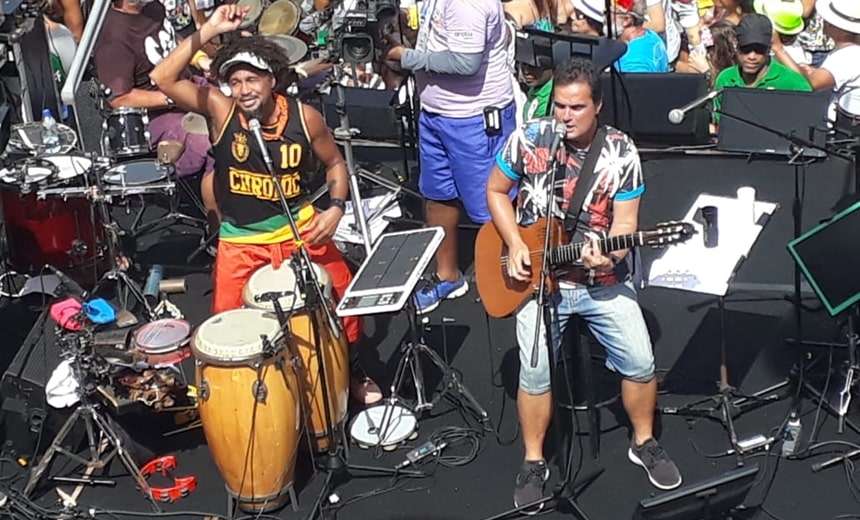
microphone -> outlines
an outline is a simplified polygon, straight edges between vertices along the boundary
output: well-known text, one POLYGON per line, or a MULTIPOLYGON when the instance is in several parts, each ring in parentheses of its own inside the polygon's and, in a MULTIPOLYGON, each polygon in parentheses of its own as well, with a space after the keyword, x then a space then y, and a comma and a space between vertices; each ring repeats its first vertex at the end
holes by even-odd
POLYGON ((64 273, 50 264, 46 264, 45 267, 53 273, 57 278, 62 286, 64 286, 68 294, 76 296, 82 301, 87 299, 89 295, 88 291, 86 291, 76 282, 70 278, 64 273))
POLYGON ((254 118, 249 120, 249 129, 253 134, 261 151, 264 161, 271 172, 273 169, 273 164, 262 133, 261 125, 258 119, 254 118))
POLYGON ((254 296, 254 302, 259 303, 269 301, 273 301, 277 300, 282 297, 289 296, 293 296, 295 293, 292 291, 270 291, 268 292, 262 293, 254 296))
POLYGON ((681 123, 685 118, 687 113, 694 109, 695 109, 712 100, 721 93, 723 89, 710 91, 709 93, 694 100, 681 107, 670 110, 668 114, 668 118, 669 122, 676 125, 681 123))
POLYGON ((554 126, 554 137, 550 147, 549 156, 550 160, 555 160, 556 155, 558 150, 566 135, 566 129, 564 125, 556 122, 554 126))

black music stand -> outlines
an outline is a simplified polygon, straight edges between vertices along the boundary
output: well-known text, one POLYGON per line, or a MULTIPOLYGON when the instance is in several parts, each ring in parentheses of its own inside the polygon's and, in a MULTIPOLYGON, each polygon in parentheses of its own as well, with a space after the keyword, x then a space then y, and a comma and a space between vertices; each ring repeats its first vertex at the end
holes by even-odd
POLYGON ((821 399, 838 419, 838 432, 843 434, 846 423, 853 431, 860 433, 860 428, 846 418, 852 397, 860 381, 860 359, 857 352, 858 344, 856 321, 860 299, 860 273, 854 267, 853 262, 860 257, 860 243, 856 239, 856 230, 860 224, 860 201, 829 220, 817 226, 788 244, 789 252, 818 297, 831 316, 845 315, 847 319, 847 340, 848 362, 847 370, 841 389, 838 394, 838 405, 834 406, 829 400, 806 384, 806 388, 821 399), (845 270, 834 265, 834 261, 842 260, 850 264, 845 270))
POLYGON ((662 407, 663 414, 681 415, 713 419, 721 422, 726 428, 731 447, 729 452, 735 455, 739 466, 743 465, 744 452, 762 445, 752 446, 741 443, 734 426, 734 418, 748 410, 769 401, 774 400, 773 396, 763 397, 743 394, 729 383, 725 322, 725 297, 735 274, 763 229, 764 216, 776 210, 776 204, 756 202, 753 217, 738 199, 701 194, 695 201, 685 216, 684 221, 693 221, 700 208, 711 206, 717 207, 720 238, 716 247, 707 248, 703 242, 689 240, 668 250, 652 267, 649 279, 651 285, 681 289, 717 296, 720 328, 720 359, 718 393, 679 407, 662 407))

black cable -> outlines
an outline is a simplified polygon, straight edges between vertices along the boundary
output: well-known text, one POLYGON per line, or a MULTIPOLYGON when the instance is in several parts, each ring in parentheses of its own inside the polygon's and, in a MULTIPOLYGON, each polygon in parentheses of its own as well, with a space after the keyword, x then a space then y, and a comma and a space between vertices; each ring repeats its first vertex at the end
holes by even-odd
POLYGON ((501 376, 501 363, 498 370, 495 369, 495 362, 493 352, 492 329, 489 314, 485 312, 485 320, 488 342, 490 379, 493 396, 495 399, 495 391, 501 388, 501 405, 499 415, 497 421, 489 419, 493 432, 498 444, 502 446, 508 446, 513 444, 519 438, 519 421, 516 421, 513 435, 509 440, 504 438, 500 430, 503 423, 508 400, 503 383, 500 379, 497 382, 497 374, 501 376))

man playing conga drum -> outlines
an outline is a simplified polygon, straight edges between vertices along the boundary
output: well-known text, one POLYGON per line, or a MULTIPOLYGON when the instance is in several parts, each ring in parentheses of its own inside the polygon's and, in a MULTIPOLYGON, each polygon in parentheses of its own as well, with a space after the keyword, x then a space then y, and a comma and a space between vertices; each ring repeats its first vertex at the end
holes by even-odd
MULTIPOLYGON (((218 88, 201 86, 179 77, 196 52, 215 36, 237 30, 248 10, 232 4, 220 6, 198 32, 185 40, 152 71, 151 78, 161 90, 183 108, 209 116, 215 162, 215 173, 211 183, 203 183, 204 197, 215 195, 221 224, 214 273, 213 313, 242 307, 242 290, 255 270, 270 263, 276 268, 293 254, 295 244, 291 228, 248 122, 252 119, 259 120, 273 165, 311 260, 325 268, 331 276, 335 297, 340 298, 352 279, 349 267, 332 241, 332 237, 343 215, 348 186, 346 164, 320 114, 312 108, 285 96, 282 92, 295 80, 295 74, 280 47, 261 37, 240 38, 220 48, 210 68, 221 82, 229 86, 231 97, 224 95, 218 88), (329 207, 322 212, 314 208, 308 197, 319 164, 324 168, 330 197, 329 207)), ((343 322, 350 349, 353 396, 360 402, 371 403, 381 398, 379 387, 363 373, 358 364, 355 344, 361 336, 361 321, 356 318, 345 318, 343 322)))

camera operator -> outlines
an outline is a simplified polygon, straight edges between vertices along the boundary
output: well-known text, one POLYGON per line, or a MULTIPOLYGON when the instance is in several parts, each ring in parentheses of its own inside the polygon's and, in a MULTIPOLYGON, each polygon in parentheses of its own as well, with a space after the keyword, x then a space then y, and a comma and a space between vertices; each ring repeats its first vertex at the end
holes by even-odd
POLYGON ((475 223, 485 223, 491 219, 486 203, 486 183, 497 153, 516 124, 513 87, 507 62, 507 34, 503 9, 500 0, 428 0, 423 3, 416 46, 414 50, 398 44, 387 52, 387 59, 400 62, 402 68, 413 71, 421 101, 421 112, 419 120, 420 191, 426 199, 426 225, 444 227, 445 237, 436 255, 437 270, 431 283, 416 294, 418 312, 425 313, 435 309, 441 300, 464 296, 468 291, 468 285, 458 266, 456 233, 462 205, 475 223))

